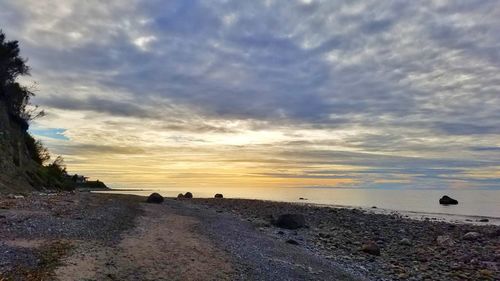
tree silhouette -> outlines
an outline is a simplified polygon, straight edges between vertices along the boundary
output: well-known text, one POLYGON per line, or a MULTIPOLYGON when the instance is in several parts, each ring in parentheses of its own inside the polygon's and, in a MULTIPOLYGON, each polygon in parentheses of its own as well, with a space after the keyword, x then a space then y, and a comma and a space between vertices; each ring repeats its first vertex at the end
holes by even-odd
POLYGON ((4 100, 12 120, 20 124, 23 129, 27 130, 29 126, 29 121, 37 117, 44 115, 44 111, 39 111, 37 106, 30 106, 30 99, 35 95, 32 91, 16 82, 17 77, 25 75, 29 75, 29 68, 26 64, 26 60, 20 56, 19 41, 7 41, 5 35, 1 29, 0 31, 0 99, 4 100))

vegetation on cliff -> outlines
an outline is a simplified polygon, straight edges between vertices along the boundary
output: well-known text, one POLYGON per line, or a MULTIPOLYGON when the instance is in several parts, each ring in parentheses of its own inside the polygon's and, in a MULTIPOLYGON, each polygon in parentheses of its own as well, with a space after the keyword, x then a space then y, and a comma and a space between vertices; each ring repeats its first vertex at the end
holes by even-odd
POLYGON ((18 41, 8 41, 4 33, 0 29, 0 139, 0 167, 2 171, 0 175, 0 190, 4 187, 28 184, 35 188, 73 189, 76 185, 66 171, 63 158, 59 156, 50 163, 51 157, 49 151, 41 142, 30 135, 28 131, 30 122, 34 119, 43 116, 45 112, 29 102, 34 95, 33 90, 17 82, 17 77, 29 75, 30 67, 26 64, 27 60, 21 57, 18 41))

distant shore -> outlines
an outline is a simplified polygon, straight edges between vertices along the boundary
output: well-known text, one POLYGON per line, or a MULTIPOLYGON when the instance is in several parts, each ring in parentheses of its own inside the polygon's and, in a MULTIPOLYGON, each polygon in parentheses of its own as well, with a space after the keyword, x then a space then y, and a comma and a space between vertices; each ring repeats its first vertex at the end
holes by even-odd
POLYGON ((141 196, 78 192, 48 196, 41 194, 15 198, 0 197, 0 250, 8 255, 0 256, 0 277, 36 275, 45 278, 100 280, 127 280, 133 276, 139 280, 167 280, 191 276, 191 280, 217 279, 225 280, 331 280, 332 276, 337 280, 496 280, 500 278, 499 263, 500 227, 493 225, 456 224, 432 220, 413 220, 396 213, 381 214, 354 208, 334 208, 303 204, 237 199, 182 199, 166 198, 162 204, 146 204, 141 196), (281 214, 298 214, 306 220, 304 227, 293 229, 280 228, 274 224, 281 214), (41 259, 51 259, 41 264, 33 261, 41 259))

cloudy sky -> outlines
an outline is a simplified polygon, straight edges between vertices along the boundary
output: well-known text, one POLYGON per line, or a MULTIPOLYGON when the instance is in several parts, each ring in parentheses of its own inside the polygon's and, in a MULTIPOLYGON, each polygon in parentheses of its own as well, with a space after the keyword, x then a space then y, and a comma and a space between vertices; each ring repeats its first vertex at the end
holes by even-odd
POLYGON ((29 0, 0 0, 0 26, 9 38, 19 40, 23 55, 29 59, 32 75, 22 80, 25 84, 37 83, 37 96, 34 101, 46 110, 47 116, 34 122, 31 129, 55 154, 63 155, 70 171, 101 179, 114 187, 261 186, 307 186, 365 188, 422 188, 500 189, 500 3, 496 0, 411 1, 347 0, 255 1, 133 0, 93 1, 69 0, 51 1, 29 0))

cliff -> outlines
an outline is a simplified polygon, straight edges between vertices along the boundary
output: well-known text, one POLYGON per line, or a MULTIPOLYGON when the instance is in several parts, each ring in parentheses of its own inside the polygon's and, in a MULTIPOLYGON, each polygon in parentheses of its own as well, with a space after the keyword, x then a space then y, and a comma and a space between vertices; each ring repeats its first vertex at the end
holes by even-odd
POLYGON ((41 184, 41 180, 36 176, 39 166, 33 159, 27 146, 27 140, 28 136, 23 124, 19 123, 9 113, 5 101, 0 97, 0 192, 14 192, 33 190, 37 185, 41 184))

